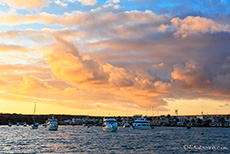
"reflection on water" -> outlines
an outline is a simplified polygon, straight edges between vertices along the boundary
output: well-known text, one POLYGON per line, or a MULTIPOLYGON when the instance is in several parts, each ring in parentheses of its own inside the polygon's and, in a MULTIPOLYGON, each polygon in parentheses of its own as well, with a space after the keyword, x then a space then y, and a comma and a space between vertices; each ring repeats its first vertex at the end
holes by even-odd
POLYGON ((35 130, 30 129, 30 127, 20 127, 14 126, 10 127, 6 126, 0 126, 0 153, 192 153, 230 153, 230 128, 193 128, 189 131, 181 127, 156 127, 151 130, 135 130, 128 128, 119 127, 117 132, 103 132, 101 127, 90 127, 90 128, 79 126, 60 126, 58 131, 47 131, 45 128, 41 127, 35 130), (200 135, 200 132, 204 132, 204 135, 200 135))

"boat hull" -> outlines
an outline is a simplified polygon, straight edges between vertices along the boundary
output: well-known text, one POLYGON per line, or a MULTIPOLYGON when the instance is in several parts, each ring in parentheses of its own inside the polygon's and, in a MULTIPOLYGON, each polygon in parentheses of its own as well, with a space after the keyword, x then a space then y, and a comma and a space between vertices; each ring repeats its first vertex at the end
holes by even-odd
POLYGON ((147 130, 152 129, 150 126, 133 126, 133 129, 143 130, 147 130))
POLYGON ((51 131, 57 131, 58 129, 58 124, 56 123, 50 123, 48 126, 48 130, 51 131))
POLYGON ((105 126, 107 127, 103 127, 103 131, 108 132, 113 132, 117 131, 117 127, 105 126))
POLYGON ((33 126, 30 128, 34 129, 38 129, 38 126, 33 126))
POLYGON ((58 129, 58 127, 54 127, 50 126, 48 129, 50 130, 48 131, 57 131, 58 129))
POLYGON ((130 128, 130 127, 129 123, 125 123, 123 126, 123 128, 130 128))
POLYGON ((138 123, 133 123, 132 127, 133 129, 146 130, 152 129, 152 128, 149 123, 149 125, 144 124, 146 125, 138 123))
POLYGON ((149 120, 146 120, 146 118, 140 118, 136 120, 135 121, 132 125, 133 129, 146 130, 152 129, 151 125, 149 120))

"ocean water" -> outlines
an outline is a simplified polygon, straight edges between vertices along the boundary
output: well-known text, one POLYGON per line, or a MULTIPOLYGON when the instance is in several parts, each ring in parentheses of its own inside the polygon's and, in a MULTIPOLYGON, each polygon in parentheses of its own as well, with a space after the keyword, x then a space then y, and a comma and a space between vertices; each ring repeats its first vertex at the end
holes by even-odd
POLYGON ((79 126, 59 126, 58 131, 49 131, 42 126, 35 130, 31 129, 29 126, 25 127, 21 126, 14 126, 10 127, 6 126, 0 126, 0 153, 93 153, 97 154, 102 153, 108 154, 123 153, 144 153, 149 154, 160 153, 158 154, 169 153, 181 154, 188 153, 217 153, 230 154, 230 128, 197 128, 193 127, 190 131, 182 127, 156 127, 151 130, 136 130, 129 128, 118 127, 117 132, 103 132, 101 127, 90 127, 90 128, 79 126), (200 132, 204 132, 204 135, 200 135, 200 132))

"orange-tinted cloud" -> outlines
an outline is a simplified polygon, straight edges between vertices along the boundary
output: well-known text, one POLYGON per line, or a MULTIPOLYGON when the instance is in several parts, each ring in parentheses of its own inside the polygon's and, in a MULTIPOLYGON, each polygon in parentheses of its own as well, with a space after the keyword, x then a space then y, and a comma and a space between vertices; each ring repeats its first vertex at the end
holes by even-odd
POLYGON ((160 108, 167 105, 167 100, 174 99, 218 99, 229 100, 230 67, 229 42, 229 26, 213 18, 195 17, 190 16, 183 18, 161 14, 157 14, 152 11, 123 11, 122 6, 110 4, 98 7, 87 12, 71 11, 61 14, 55 14, 44 12, 24 15, 14 11, 0 15, 2 25, 10 25, 10 30, 19 25, 17 29, 21 27, 39 24, 40 30, 16 30, 0 32, 0 38, 2 42, 0 49, 2 49, 0 63, 0 76, 1 87, 5 92, 2 98, 6 99, 7 95, 15 96, 19 95, 21 100, 31 102, 35 100, 47 103, 54 103, 82 109, 93 108, 108 109, 112 108, 126 110, 126 108, 141 109, 153 106, 160 108))
POLYGON ((175 36, 178 36, 185 37, 190 34, 201 33, 207 33, 224 32, 230 32, 230 25, 223 25, 215 22, 210 19, 204 18, 198 16, 194 17, 193 16, 189 16, 184 19, 176 18, 174 18, 170 21, 172 22, 172 26, 177 29, 177 33, 176 31, 175 36))
POLYGON ((97 0, 76 0, 79 2, 83 4, 84 5, 95 5, 97 2, 97 0))
POLYGON ((201 89, 211 85, 211 77, 209 73, 210 72, 205 71, 205 69, 200 66, 195 62, 194 61, 190 61, 186 63, 185 66, 181 65, 178 64, 174 65, 174 69, 172 73, 171 74, 172 78, 178 82, 180 82, 184 88, 199 88, 201 89))
POLYGON ((18 45, 10 45, 0 44, 0 52, 12 52, 10 51, 15 52, 27 52, 32 49, 28 49, 18 45))
POLYGON ((0 0, 0 2, 2 2, 6 3, 10 6, 14 8, 21 9, 27 9, 33 11, 39 11, 45 7, 48 7, 49 5, 49 1, 47 0, 0 0))
MULTIPOLYGON (((71 43, 58 39, 57 43, 46 48, 48 52, 47 57, 48 58, 47 62, 51 67, 51 69, 55 76, 63 81, 71 83, 74 87, 79 88, 82 90, 90 89, 91 95, 91 99, 95 98, 95 94, 98 96, 95 102, 104 102, 105 97, 109 96, 110 97, 109 101, 117 101, 118 97, 121 100, 135 104, 139 106, 159 105, 166 104, 159 96, 170 88, 170 85, 166 84, 161 81, 155 81, 154 77, 145 72, 134 70, 130 70, 122 68, 116 67, 110 64, 102 64, 86 56, 82 57, 77 50, 71 43), (107 93, 107 94, 103 96, 103 93, 107 93)), ((107 100, 105 103, 109 103, 107 100)))
POLYGON ((51 66, 52 71, 57 77, 68 81, 75 85, 82 84, 80 83, 101 84, 106 83, 108 80, 108 75, 103 69, 98 62, 94 61, 93 59, 85 58, 80 56, 77 50, 73 45, 68 43, 63 40, 59 40, 59 43, 49 46, 51 52, 47 54, 48 59, 47 63, 51 66))

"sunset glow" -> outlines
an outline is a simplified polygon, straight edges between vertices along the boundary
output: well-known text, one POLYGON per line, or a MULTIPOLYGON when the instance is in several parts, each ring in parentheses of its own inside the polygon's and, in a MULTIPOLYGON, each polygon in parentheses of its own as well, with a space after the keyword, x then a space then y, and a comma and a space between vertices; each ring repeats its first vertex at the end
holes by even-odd
POLYGON ((37 103, 37 114, 111 115, 128 115, 141 114, 146 115, 175 114, 174 109, 179 109, 179 115, 192 114, 196 115, 201 113, 208 114, 230 114, 230 1, 225 0, 219 1, 205 0, 201 2, 193 2, 181 0, 174 2, 170 0, 161 1, 119 0, 0 0, 0 108, 1 113, 12 113, 33 114, 33 103, 37 103))

